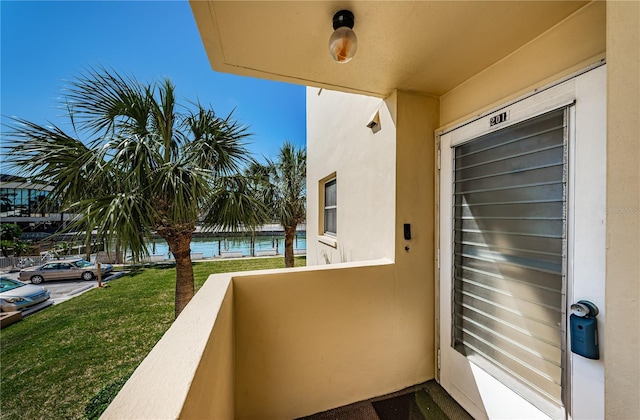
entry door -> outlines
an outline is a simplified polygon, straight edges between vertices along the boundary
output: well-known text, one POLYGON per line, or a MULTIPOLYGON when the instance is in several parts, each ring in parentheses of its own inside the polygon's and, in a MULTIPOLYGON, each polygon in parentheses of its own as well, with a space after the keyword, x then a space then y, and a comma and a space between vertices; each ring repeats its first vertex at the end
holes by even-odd
POLYGON ((570 353, 566 308, 575 300, 588 299, 600 306, 599 326, 602 331, 604 310, 605 130, 605 70, 603 66, 440 136, 441 159, 440 206, 440 382, 475 418, 594 418, 604 414, 603 397, 604 368, 602 360, 592 361, 570 353))

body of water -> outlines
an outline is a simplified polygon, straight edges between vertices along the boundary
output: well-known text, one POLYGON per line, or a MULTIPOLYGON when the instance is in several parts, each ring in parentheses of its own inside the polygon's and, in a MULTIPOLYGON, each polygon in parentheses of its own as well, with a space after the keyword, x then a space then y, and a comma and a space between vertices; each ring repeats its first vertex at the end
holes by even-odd
MULTIPOLYGON (((191 243, 191 253, 202 253, 204 258, 212 258, 220 255, 220 251, 241 251, 243 256, 251 256, 251 237, 247 236, 231 237, 194 238, 191 243)), ((276 249, 278 254, 284 254, 284 236, 255 236, 255 251, 263 250, 276 249)), ((161 239, 152 240, 148 245, 148 250, 151 255, 169 255, 169 251, 167 243, 161 239)), ((297 235, 294 240, 294 250, 306 250, 306 235, 297 235)))

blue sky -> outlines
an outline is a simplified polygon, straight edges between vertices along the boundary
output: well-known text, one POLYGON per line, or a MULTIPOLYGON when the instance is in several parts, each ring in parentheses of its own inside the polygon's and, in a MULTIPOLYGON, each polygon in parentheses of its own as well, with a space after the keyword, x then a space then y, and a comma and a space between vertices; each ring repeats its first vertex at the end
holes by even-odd
POLYGON ((7 123, 6 116, 16 116, 41 124, 50 122, 65 128, 64 110, 58 108, 65 82, 88 67, 105 66, 134 76, 141 81, 154 81, 167 76, 174 82, 180 102, 198 99, 204 104, 210 104, 218 115, 225 116, 235 108, 234 116, 250 128, 251 136, 249 148, 256 156, 275 157, 279 147, 286 139, 303 146, 306 142, 305 113, 305 87, 213 72, 203 47, 188 1, 1 1, 0 5, 1 20, 0 109, 3 124, 7 123))

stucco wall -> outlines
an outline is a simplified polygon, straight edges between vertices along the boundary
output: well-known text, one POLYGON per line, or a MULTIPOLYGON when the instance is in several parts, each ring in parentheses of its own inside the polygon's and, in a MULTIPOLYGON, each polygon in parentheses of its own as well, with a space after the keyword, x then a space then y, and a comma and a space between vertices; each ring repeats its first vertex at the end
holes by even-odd
MULTIPOLYGON (((220 306, 213 329, 210 334, 200 362, 190 385, 190 388, 179 418, 190 419, 202 418, 223 419, 231 419, 235 417, 234 408, 235 376, 235 359, 233 305, 233 286, 230 285, 220 306)), ((214 286, 219 289, 229 280, 227 275, 214 275, 209 277, 207 283, 212 283, 208 287, 214 286)), ((215 306, 213 296, 209 295, 207 300, 203 299, 199 304, 209 306, 215 306)), ((198 320, 193 320, 187 328, 191 331, 200 327, 198 320)), ((204 326, 208 326, 205 321, 204 326)))
MULTIPOLYGON (((368 260, 380 258, 394 258, 395 178, 395 125, 386 102, 381 99, 314 88, 307 88, 307 148, 308 152, 307 189, 307 264, 311 265, 368 260), (328 244, 317 239, 322 235, 321 216, 320 181, 336 172, 337 184, 337 236, 334 243, 328 244), (377 110, 380 117, 380 130, 376 132, 366 126, 370 118, 377 110)), ((395 103, 393 97, 387 102, 395 103)))
POLYGON ((447 93, 441 97, 440 126, 444 128, 459 123, 483 112, 555 81, 562 77, 583 69, 587 66, 604 58, 606 47, 605 31, 606 27, 606 4, 602 1, 595 1, 581 9, 551 29, 447 93))
POLYGON ((228 419, 234 418, 234 366, 233 291, 230 274, 220 274, 211 276, 152 350, 138 367, 119 393, 103 414, 100 419, 150 419, 205 418, 228 419))
POLYGON ((436 163, 434 141, 434 132, 437 127, 439 103, 435 98, 407 92, 398 91, 396 111, 397 130, 396 195, 396 275, 399 282, 395 292, 404 303, 406 309, 403 313, 403 327, 422 340, 419 346, 406 346, 401 349, 406 359, 413 362, 404 366, 403 369, 426 369, 431 377, 435 377, 435 314, 436 310, 435 299, 435 182, 436 163), (411 240, 404 240, 404 224, 411 224, 411 240), (430 332, 426 335, 421 334, 421 330, 430 332))
POLYGON ((638 392, 640 388, 640 312, 637 307, 640 303, 640 2, 609 1, 607 5, 607 68, 608 73, 607 122, 607 223, 606 291, 607 313, 605 342, 607 354, 605 365, 605 415, 609 419, 640 418, 640 401, 638 392))
POLYGON ((434 132, 438 122, 438 101, 434 98, 407 92, 397 92, 382 102, 373 98, 327 92, 327 103, 318 108, 317 90, 309 89, 308 97, 309 132, 313 134, 308 143, 310 160, 327 156, 326 160, 309 162, 308 251, 310 264, 323 264, 322 249, 329 257, 338 257, 343 240, 348 244, 362 244, 350 254, 359 259, 366 252, 395 256, 395 264, 389 258, 372 266, 361 266, 357 263, 333 264, 327 267, 308 267, 287 273, 277 272, 267 275, 238 276, 234 280, 236 343, 236 417, 241 419, 262 418, 294 418, 395 391, 435 377, 434 189, 435 181, 434 132), (347 187, 338 193, 338 209, 344 213, 338 220, 338 250, 333 250, 313 237, 313 226, 318 218, 318 181, 335 171, 347 187), (367 118, 379 108, 382 128, 378 133, 365 132, 367 118), (331 115, 344 115, 350 130, 339 129, 331 115), (384 226, 385 235, 373 234, 361 226, 384 226), (404 240, 403 226, 411 223, 411 240, 404 240), (372 196, 368 202, 361 195, 364 188, 372 196), (335 142, 331 137, 333 133, 342 133, 335 142), (381 205, 363 207, 362 203, 377 203, 381 205), (356 228, 343 228, 346 221, 356 228), (366 159, 355 164, 354 159, 366 159))
POLYGON ((409 294, 420 294, 421 287, 416 277, 404 276, 390 260, 372 262, 335 264, 319 267, 308 267, 238 276, 234 278, 236 341, 236 419, 291 419, 388 393, 433 378, 434 364, 429 358, 432 353, 433 331, 419 306, 431 307, 418 299, 406 299, 409 294))

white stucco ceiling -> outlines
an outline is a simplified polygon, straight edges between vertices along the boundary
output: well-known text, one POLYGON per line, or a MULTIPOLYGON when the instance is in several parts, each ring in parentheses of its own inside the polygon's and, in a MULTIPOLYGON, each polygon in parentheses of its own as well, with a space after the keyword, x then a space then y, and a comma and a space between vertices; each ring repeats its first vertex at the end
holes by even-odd
POLYGON ((206 1, 192 0, 191 5, 207 52, 213 68, 218 71, 386 97, 395 88, 439 96, 501 59, 549 29, 588 3, 584 1, 328 1, 256 1, 206 1), (328 52, 328 41, 332 31, 332 15, 344 7, 355 14, 354 30, 358 37, 358 51, 353 60, 345 64, 334 63, 328 52))

